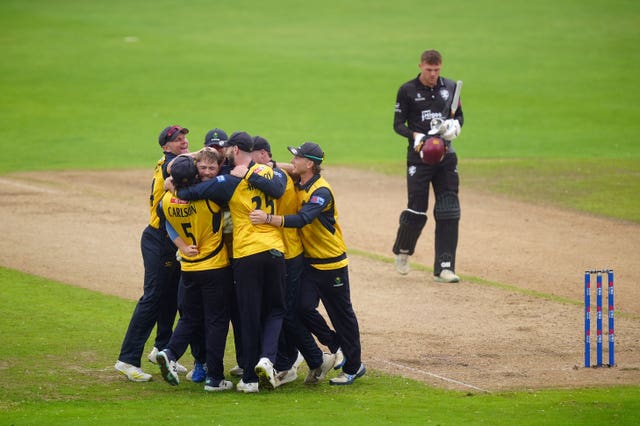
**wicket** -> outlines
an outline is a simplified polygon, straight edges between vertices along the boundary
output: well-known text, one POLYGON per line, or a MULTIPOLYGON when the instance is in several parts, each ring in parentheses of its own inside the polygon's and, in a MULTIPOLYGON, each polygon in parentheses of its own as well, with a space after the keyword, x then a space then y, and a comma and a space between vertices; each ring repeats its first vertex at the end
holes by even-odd
POLYGON ((614 272, 610 269, 602 270, 585 270, 584 281, 585 331, 585 368, 591 367, 591 287, 590 283, 592 274, 596 274, 596 305, 597 309, 596 324, 596 354, 597 360, 596 367, 603 367, 602 354, 603 350, 602 329, 602 274, 606 272, 608 280, 608 293, 607 297, 608 307, 608 332, 609 362, 608 367, 615 367, 615 357, 614 353, 615 347, 614 318, 614 272))

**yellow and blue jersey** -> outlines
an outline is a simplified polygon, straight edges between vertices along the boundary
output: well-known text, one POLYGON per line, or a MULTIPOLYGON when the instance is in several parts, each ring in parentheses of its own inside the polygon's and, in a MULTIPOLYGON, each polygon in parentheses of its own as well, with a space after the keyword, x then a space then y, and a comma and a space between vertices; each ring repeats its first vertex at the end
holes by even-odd
POLYGON ((319 175, 315 176, 302 186, 298 185, 297 196, 299 209, 297 213, 284 216, 283 226, 289 228, 299 228, 300 236, 304 250, 304 255, 310 265, 319 270, 330 270, 342 268, 348 265, 348 259, 346 253, 346 249, 338 219, 338 214, 332 189, 326 180, 319 175))
POLYGON ((210 199, 220 204, 228 203, 233 224, 233 258, 236 259, 274 249, 284 253, 285 249, 281 232, 278 228, 265 224, 255 225, 250 222, 249 213, 255 209, 263 210, 270 214, 275 214, 277 207, 277 198, 281 196, 284 189, 278 182, 273 182, 274 190, 270 195, 250 182, 251 175, 255 174, 266 178, 271 182, 273 177, 273 170, 268 166, 251 162, 246 178, 242 179, 229 175, 220 175, 211 180, 178 190, 177 194, 180 198, 193 200, 210 199))
MULTIPOLYGON (((282 173, 286 181, 285 192, 278 200, 276 214, 283 216, 290 214, 296 214, 298 210, 299 206, 298 196, 295 185, 292 178, 285 172, 279 169, 275 169, 274 174, 282 173)), ((282 230, 285 247, 285 259, 292 259, 303 253, 304 250, 298 228, 281 228, 282 230)))
POLYGON ((165 179, 169 176, 166 169, 168 164, 176 155, 169 152, 164 152, 163 156, 158 161, 155 167, 151 186, 150 203, 149 205, 150 209, 150 218, 149 225, 155 229, 159 229, 163 226, 163 219, 158 211, 158 206, 165 193, 164 186, 165 179))
POLYGON ((168 192, 164 196, 161 203, 162 210, 167 222, 167 230, 172 239, 179 235, 186 244, 192 244, 198 247, 199 254, 195 256, 187 256, 182 253, 181 267, 182 271, 199 271, 224 268, 230 264, 227 251, 224 246, 222 235, 223 212, 220 206, 211 200, 187 201, 181 199, 168 192))

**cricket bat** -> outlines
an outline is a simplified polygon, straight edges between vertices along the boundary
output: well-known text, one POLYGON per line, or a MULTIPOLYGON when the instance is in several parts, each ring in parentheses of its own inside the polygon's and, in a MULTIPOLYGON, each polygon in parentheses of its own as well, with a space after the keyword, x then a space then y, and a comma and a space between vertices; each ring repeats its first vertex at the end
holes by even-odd
POLYGON ((459 103, 460 95, 463 83, 463 81, 459 79, 456 83, 456 85, 452 101, 450 117, 452 118, 454 117, 458 107, 459 103))

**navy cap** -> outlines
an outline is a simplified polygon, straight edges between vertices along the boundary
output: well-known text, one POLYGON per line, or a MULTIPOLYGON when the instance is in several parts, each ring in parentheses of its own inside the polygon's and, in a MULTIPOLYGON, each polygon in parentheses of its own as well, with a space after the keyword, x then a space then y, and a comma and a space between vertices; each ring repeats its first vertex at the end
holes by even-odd
POLYGON ((198 171, 194 160, 191 156, 185 155, 181 155, 176 157, 171 164, 171 176, 173 179, 174 184, 177 188, 187 186, 196 182, 198 171))
POLYGON ((241 150, 247 152, 252 152, 254 143, 252 137, 248 133, 240 131, 241 132, 234 132, 228 140, 222 145, 223 147, 236 146, 241 150))
POLYGON ((311 160, 317 164, 321 164, 324 158, 324 153, 318 144, 311 142, 306 142, 298 147, 293 147, 289 146, 288 149, 294 156, 304 157, 311 160))
POLYGON ((269 142, 264 138, 260 136, 254 136, 253 140, 254 144, 253 149, 254 151, 263 150, 267 151, 270 155, 271 153, 271 148, 269 142))
POLYGON ((159 145, 163 147, 166 143, 174 141, 180 134, 185 134, 189 133, 189 129, 176 125, 172 126, 169 126, 163 129, 163 130, 159 136, 159 145))
POLYGON ((218 128, 214 128, 207 133, 204 140, 204 145, 208 147, 222 147, 228 139, 227 133, 223 130, 218 128))

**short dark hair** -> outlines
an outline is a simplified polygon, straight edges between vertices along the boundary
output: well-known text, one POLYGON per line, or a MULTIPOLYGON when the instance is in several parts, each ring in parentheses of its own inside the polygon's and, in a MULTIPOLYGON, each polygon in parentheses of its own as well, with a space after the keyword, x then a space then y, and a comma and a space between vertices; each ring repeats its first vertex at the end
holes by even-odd
POLYGON ((433 50, 427 50, 422 53, 421 58, 421 63, 426 63, 432 65, 437 65, 442 63, 442 57, 440 53, 436 50, 431 49, 433 50))

